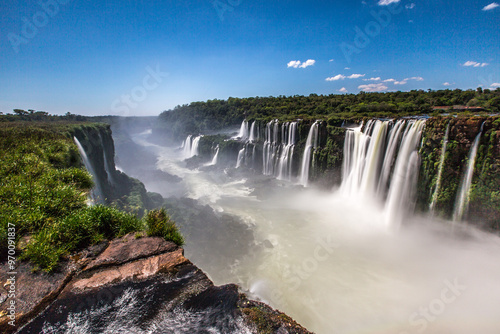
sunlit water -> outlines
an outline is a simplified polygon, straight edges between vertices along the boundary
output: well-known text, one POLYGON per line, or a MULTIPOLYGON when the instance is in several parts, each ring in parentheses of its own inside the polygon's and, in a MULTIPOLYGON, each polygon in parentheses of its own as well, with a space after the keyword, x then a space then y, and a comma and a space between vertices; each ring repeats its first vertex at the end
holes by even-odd
MULTIPOLYGON (((148 143, 145 132, 133 140, 158 154, 157 168, 182 178, 182 195, 212 206, 216 211, 233 214, 239 217, 253 229, 257 245, 266 242, 268 247, 260 248, 230 264, 230 275, 219 276, 220 269, 213 264, 195 263, 212 277, 216 284, 236 283, 256 297, 285 312, 310 330, 319 333, 479 333, 488 334, 500 333, 498 314, 500 306, 500 240, 497 236, 469 229, 461 233, 452 233, 447 222, 434 222, 427 218, 407 217, 399 231, 387 230, 382 205, 361 197, 346 197, 335 191, 326 192, 298 187, 285 182, 273 182, 272 194, 264 200, 252 195, 254 184, 249 175, 229 176, 221 170, 212 169, 188 170, 182 160, 182 150, 162 147, 148 143)), ((197 248, 187 240, 186 255, 196 257, 197 248)))

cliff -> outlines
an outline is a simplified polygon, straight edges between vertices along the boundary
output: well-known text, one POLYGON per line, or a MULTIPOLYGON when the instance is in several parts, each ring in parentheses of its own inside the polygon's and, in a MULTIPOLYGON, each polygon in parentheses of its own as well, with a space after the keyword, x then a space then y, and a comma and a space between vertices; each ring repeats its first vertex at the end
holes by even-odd
MULTIPOLYGON (((88 248, 66 260, 60 272, 50 276, 31 273, 31 266, 25 262, 18 267, 18 301, 16 324, 21 327, 17 333, 64 333, 68 330, 89 333, 114 333, 118 332, 141 333, 149 331, 195 333, 210 330, 222 333, 310 333, 287 316, 259 302, 248 300, 235 285, 215 286, 205 274, 184 257, 183 249, 158 237, 145 237, 134 233, 123 237, 88 248)), ((0 325, 0 330, 4 333, 15 332, 3 316, 0 325)), ((0 271, 0 278, 3 283, 6 279, 7 266, 3 265, 0 271)), ((3 304, 0 311, 5 316, 5 308, 3 304)))

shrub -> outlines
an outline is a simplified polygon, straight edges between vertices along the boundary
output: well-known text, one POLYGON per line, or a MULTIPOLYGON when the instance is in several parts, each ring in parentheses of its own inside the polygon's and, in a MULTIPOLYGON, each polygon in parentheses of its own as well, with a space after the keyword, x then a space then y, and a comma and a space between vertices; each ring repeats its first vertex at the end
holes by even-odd
POLYGON ((146 228, 148 236, 156 236, 163 237, 165 240, 174 242, 181 247, 184 243, 184 239, 177 227, 175 223, 170 218, 166 212, 164 208, 160 209, 154 210, 148 212, 144 219, 146 224, 146 228))

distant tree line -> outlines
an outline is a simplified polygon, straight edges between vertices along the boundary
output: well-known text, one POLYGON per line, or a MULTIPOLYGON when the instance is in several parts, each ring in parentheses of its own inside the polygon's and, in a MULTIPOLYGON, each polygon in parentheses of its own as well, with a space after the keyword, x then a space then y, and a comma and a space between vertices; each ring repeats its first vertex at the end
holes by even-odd
POLYGON ((205 102, 195 102, 176 107, 172 110, 167 110, 160 114, 160 122, 155 130, 168 130, 172 136, 177 137, 187 134, 193 134, 215 130, 239 124, 243 119, 254 120, 252 119, 267 120, 278 118, 282 120, 321 118, 341 118, 346 119, 354 117, 387 117, 416 115, 440 113, 432 107, 441 106, 456 106, 479 107, 485 112, 492 113, 500 113, 500 87, 495 90, 478 88, 474 90, 414 90, 407 92, 370 93, 321 95, 264 97, 238 98, 231 97, 226 100, 209 100, 205 102))
POLYGON ((64 115, 61 116, 57 115, 52 115, 45 111, 39 111, 32 109, 25 110, 21 109, 14 109, 12 114, 5 114, 0 113, 0 122, 25 121, 81 121, 86 121, 87 117, 70 113, 69 111, 64 115))

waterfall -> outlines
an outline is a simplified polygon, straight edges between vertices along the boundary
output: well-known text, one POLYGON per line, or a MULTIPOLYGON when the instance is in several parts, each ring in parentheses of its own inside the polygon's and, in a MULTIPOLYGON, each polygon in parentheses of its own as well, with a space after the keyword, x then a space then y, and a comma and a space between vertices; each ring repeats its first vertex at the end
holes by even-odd
POLYGON ((430 206, 430 211, 433 212, 438 195, 438 194, 440 190, 442 175, 442 173, 444 165, 445 157, 448 141, 450 123, 448 123, 443 140, 442 148, 441 151, 441 155, 439 164, 437 177, 436 184, 432 197, 432 200, 430 206))
POLYGON ((296 143, 297 138, 297 122, 293 122, 289 123, 285 123, 282 128, 282 141, 281 154, 279 159, 278 172, 277 179, 291 181, 292 177, 293 156, 294 152, 294 148, 296 143))
POLYGON ((192 137, 193 136, 189 135, 184 142, 182 148, 183 146, 183 154, 184 158, 189 158, 191 155, 192 137))
POLYGON ((235 138, 234 136, 233 139, 239 139, 239 140, 244 142, 248 140, 249 136, 249 132, 248 123, 245 119, 241 124, 240 129, 238 134, 235 138))
POLYGON ((254 142, 259 140, 258 126, 256 123, 256 121, 254 121, 251 126, 250 128, 249 141, 250 142, 254 142))
POLYGON ((246 148, 244 147, 239 151, 237 161, 236 168, 237 168, 241 167, 245 160, 245 158, 246 148))
POLYGON ((467 166, 466 171, 462 178, 458 194, 457 195, 453 217, 453 221, 461 221, 468 208, 470 197, 470 191, 474 169, 475 162, 479 144, 483 129, 484 122, 480 131, 476 137, 472 145, 469 153, 467 166))
POLYGON ((187 159, 195 156, 199 154, 198 150, 199 144, 200 138, 201 140, 202 135, 198 136, 193 139, 193 135, 189 135, 184 142, 182 147, 183 149, 183 155, 184 159, 187 159))
POLYGON ((210 164, 211 165, 216 165, 217 163, 219 152, 219 145, 217 145, 215 150, 215 154, 210 164))
POLYGON ((422 131, 425 124, 425 120, 418 120, 416 121, 410 121, 403 135, 392 178, 386 203, 386 222, 388 226, 397 227, 401 224, 404 214, 411 210, 414 203, 414 194, 418 177, 419 167, 419 162, 418 149, 420 142, 422 131))
POLYGON ((83 147, 77 138, 73 137, 74 141, 77 146, 84 165, 87 170, 92 176, 94 182, 94 186, 90 192, 90 200, 92 204, 99 203, 103 202, 104 198, 102 190, 100 185, 98 181, 97 175, 83 147))
POLYGON ((279 129, 279 125, 278 120, 274 120, 266 124, 265 136, 265 140, 263 148, 263 175, 274 175, 275 169, 275 160, 279 152, 279 143, 278 139, 279 129))
POLYGON ((308 186, 309 174, 309 169, 311 160, 312 150, 318 147, 319 124, 317 120, 311 127, 307 138, 302 161, 301 170, 300 183, 304 186, 308 186))
POLYGON ((374 198, 384 201, 389 185, 385 206, 386 220, 389 225, 397 226, 400 222, 404 213, 414 205, 414 195, 419 169, 419 163, 418 148, 425 121, 421 120, 412 120, 408 121, 400 120, 396 122, 390 121, 370 120, 362 131, 363 125, 347 130, 344 145, 343 178, 340 192, 346 196, 374 198))

